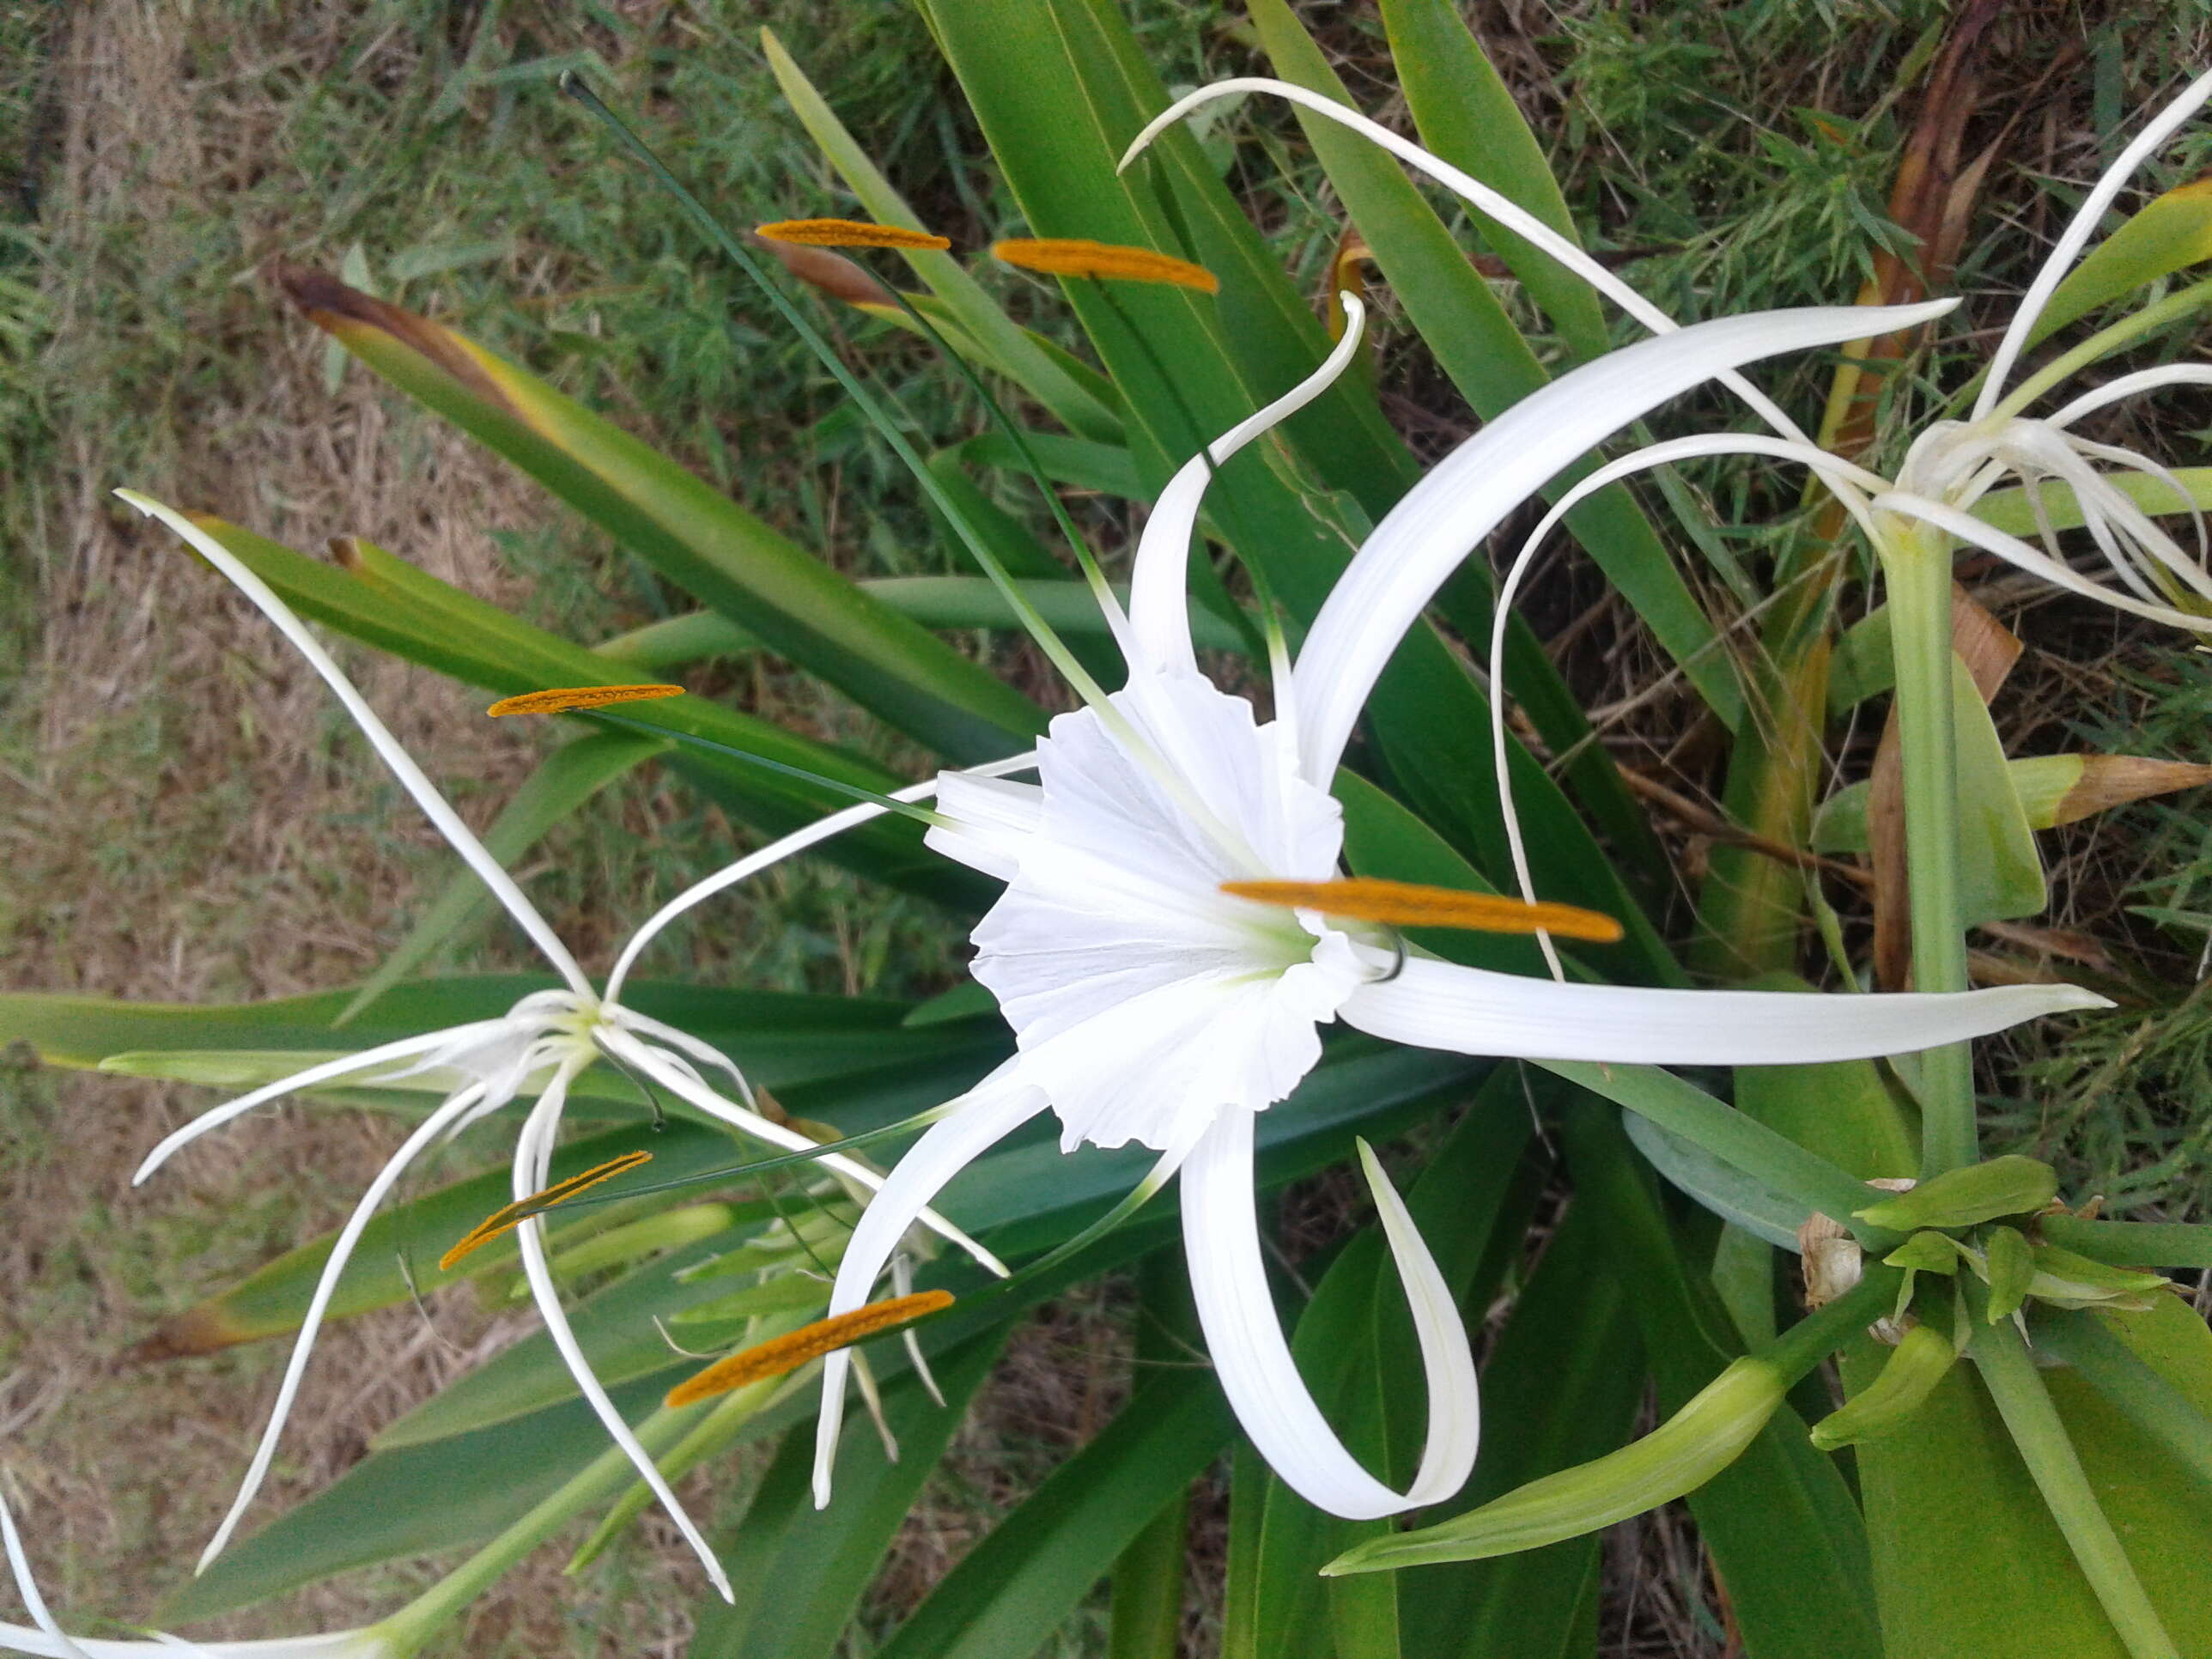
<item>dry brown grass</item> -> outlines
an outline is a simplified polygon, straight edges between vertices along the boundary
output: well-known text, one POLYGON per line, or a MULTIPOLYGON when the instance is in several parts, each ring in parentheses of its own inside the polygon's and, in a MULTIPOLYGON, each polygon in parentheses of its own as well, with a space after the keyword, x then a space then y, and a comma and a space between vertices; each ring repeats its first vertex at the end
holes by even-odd
MULTIPOLYGON (((40 714, 27 769, 7 781, 8 986, 183 1000, 272 996, 357 978, 375 964, 419 892, 445 878, 441 843, 336 719, 324 689, 262 621, 169 538, 107 498, 123 483, 184 505, 220 507, 307 549, 336 528, 366 535, 487 599, 512 601, 484 528, 542 519, 544 503, 501 465, 432 422, 398 413, 358 372, 327 397, 319 343, 250 280, 226 291, 218 312, 166 319, 202 344, 159 388, 158 443, 120 477, 107 432, 66 423, 55 434, 64 465, 45 484, 33 568, 42 625, 17 695, 40 714)), ((285 1107, 198 1146, 141 1193, 127 1186, 139 1157, 204 1097, 192 1091, 97 1079, 19 1080, 0 1169, 0 1435, 48 1598, 72 1620, 149 1618, 220 1518, 271 1396, 281 1354, 269 1345, 183 1364, 124 1371, 116 1358, 154 1320, 337 1220, 398 1135, 389 1121, 285 1107)), ((100 265, 122 245, 159 258, 181 192, 220 212, 228 191, 268 163, 283 112, 190 73, 220 48, 240 65, 313 46, 320 5, 277 19, 104 0, 80 15, 57 73, 66 125, 47 191, 59 343, 134 321, 101 313, 100 265)), ((527 1325, 442 1307, 434 1333, 410 1309, 347 1322, 326 1335, 259 1516, 319 1492, 362 1454, 367 1435, 527 1325)), ((349 652, 366 693, 479 824, 532 762, 532 738, 480 719, 481 699, 423 671, 349 652)), ((454 1650, 576 1651, 556 1549, 513 1575, 454 1650)), ((222 1632, 262 1633, 364 1622, 394 1607, 412 1571, 353 1575, 222 1632)), ((693 1584, 673 1565, 627 1616, 667 1628, 611 1631, 606 1650, 635 1654, 677 1634, 693 1584)), ((246 246, 278 245, 301 227, 267 222, 240 228, 246 246)))

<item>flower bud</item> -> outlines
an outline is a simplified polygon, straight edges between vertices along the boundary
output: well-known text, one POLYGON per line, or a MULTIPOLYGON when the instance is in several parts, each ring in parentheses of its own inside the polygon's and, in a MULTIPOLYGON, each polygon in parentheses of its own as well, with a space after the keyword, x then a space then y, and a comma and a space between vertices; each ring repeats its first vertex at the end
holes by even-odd
POLYGON ((1826 1451, 1888 1433, 1910 1419, 1956 1361, 1956 1352, 1951 1341, 1924 1323, 1907 1329, 1874 1382, 1809 1431, 1814 1445, 1826 1451))
POLYGON ((2110 1266, 2051 1244, 2038 1244, 2032 1250, 2033 1275, 2026 1289, 2028 1297, 2065 1308, 2101 1307, 2121 1311, 2148 1311, 2154 1304, 2155 1293, 2172 1282, 2156 1273, 2110 1266))
POLYGON ((1984 1253, 1983 1273, 1990 1290, 1986 1319, 1993 1324, 2014 1314, 2027 1297, 2035 1272, 2033 1253, 2025 1237, 2013 1227, 1999 1226, 1990 1229, 1983 1240, 1984 1253))
POLYGON ((1857 1219, 1888 1231, 1908 1233, 1923 1228, 1957 1229, 2008 1216, 2030 1214, 2045 1209, 2057 1195, 2057 1174, 2049 1165, 2021 1156, 2012 1155, 1943 1173, 1895 1196, 1854 1212, 1857 1219))
POLYGON ((1346 1553, 1322 1570, 1331 1576, 1432 1563, 1484 1559, 1518 1552, 1589 1533, 1695 1491, 1731 1463, 1760 1432, 1786 1395, 1786 1374, 1768 1360, 1748 1357, 1737 1359, 1664 1423, 1638 1441, 1596 1460, 1539 1479, 1468 1513, 1424 1529, 1376 1538, 1346 1553))

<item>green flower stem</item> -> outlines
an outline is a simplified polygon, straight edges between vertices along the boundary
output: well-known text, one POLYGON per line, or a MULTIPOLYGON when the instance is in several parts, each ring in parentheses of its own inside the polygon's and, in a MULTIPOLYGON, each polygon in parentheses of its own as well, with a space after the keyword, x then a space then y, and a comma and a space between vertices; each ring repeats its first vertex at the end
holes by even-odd
POLYGON ((2080 1566, 2132 1659, 2179 1659, 2179 1650, 2160 1620, 2101 1507, 2018 1329, 2008 1319, 1978 1329, 1969 1351, 2015 1445, 2080 1566))
MULTIPOLYGON (((1965 942, 1959 918, 1960 856, 1953 693, 1950 548, 1947 538, 1928 526, 1912 526, 1884 538, 1881 552, 1892 625, 1905 825, 1914 989, 1926 993, 1960 992, 1967 988, 1965 942)), ((1922 1178, 1975 1162, 1978 1141, 1969 1046, 1958 1042, 1928 1051, 1920 1057, 1917 1079, 1923 1118, 1922 1178)))
MULTIPOLYGON (((2083 368, 2155 329, 2212 303, 2212 278, 2190 285, 2100 331, 2057 358, 2007 395, 1991 411, 1991 419, 2014 418, 2041 397, 2083 368)), ((1963 400, 1978 391, 1982 377, 1978 375, 1958 394, 1963 400)))
MULTIPOLYGON (((583 1510, 618 1495, 638 1477, 621 1448, 611 1446, 586 1468, 505 1529, 441 1581, 376 1626, 389 1644, 390 1659, 410 1659, 434 1633, 456 1616, 509 1570, 583 1510)), ((700 1413, 700 1406, 660 1410, 635 1429, 640 1443, 658 1459, 700 1413)))
POLYGON ((2120 1413, 2160 1442, 2165 1450, 2212 1491, 2212 1421, 2184 1391, 2148 1364, 2095 1315, 2085 1310, 2061 1314, 2035 1325, 2036 1340, 2041 1351, 2063 1359, 2120 1413))

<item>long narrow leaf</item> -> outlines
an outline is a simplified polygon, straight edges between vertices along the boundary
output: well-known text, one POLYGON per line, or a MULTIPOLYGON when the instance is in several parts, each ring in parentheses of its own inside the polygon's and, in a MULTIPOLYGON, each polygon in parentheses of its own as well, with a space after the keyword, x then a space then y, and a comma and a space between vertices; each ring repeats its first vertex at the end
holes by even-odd
POLYGON ((1041 728, 1043 717, 1026 698, 885 606, 708 485, 598 416, 461 336, 311 271, 289 271, 287 289, 310 319, 379 374, 511 461, 678 583, 881 717, 957 761, 999 757, 1041 728))

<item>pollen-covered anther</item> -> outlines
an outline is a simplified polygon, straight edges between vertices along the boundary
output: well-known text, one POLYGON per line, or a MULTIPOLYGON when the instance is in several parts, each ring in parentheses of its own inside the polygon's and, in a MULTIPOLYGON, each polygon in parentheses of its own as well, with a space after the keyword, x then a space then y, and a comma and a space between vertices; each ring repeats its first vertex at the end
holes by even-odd
POLYGON ((684 695, 684 687, 668 684, 638 684, 548 689, 504 698, 489 706, 486 712, 492 717, 586 711, 627 702, 656 700, 684 695))
POLYGON ((829 1317, 720 1359, 670 1391, 664 1403, 674 1409, 794 1370, 811 1360, 875 1334, 949 1307, 954 1299, 949 1292, 935 1288, 867 1304, 846 1314, 829 1317))
POLYGON ((1221 884, 1224 893, 1263 903, 1316 911, 1330 916, 1402 927, 1436 927, 1512 934, 1550 933, 1561 938, 1601 944, 1617 941, 1624 935, 1621 925, 1609 915, 1561 903, 1537 902, 1379 878, 1351 878, 1321 882, 1277 880, 1233 881, 1221 884))
POLYGON ((834 218, 814 218, 778 222, 757 226, 756 234, 765 240, 799 246, 824 247, 874 247, 944 251, 951 246, 948 238, 918 229, 834 218))
POLYGON ((636 1149, 568 1178, 493 1212, 440 1257, 440 1271, 449 1271, 462 1259, 534 1216, 570 1200, 591 1188, 652 1160, 652 1152, 636 1149))
POLYGON ((1040 273, 1073 277, 1089 277, 1171 285, 1211 294, 1219 291, 1218 277, 1201 265, 1144 248, 1079 239, 1011 239, 993 243, 991 252, 1001 262, 1040 273))

